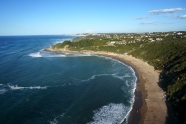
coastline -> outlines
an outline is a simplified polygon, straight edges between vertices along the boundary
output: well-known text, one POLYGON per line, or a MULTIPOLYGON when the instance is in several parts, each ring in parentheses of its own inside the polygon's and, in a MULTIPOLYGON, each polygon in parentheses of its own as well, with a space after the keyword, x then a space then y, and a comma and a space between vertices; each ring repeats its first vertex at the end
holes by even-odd
POLYGON ((163 100, 163 92, 159 86, 158 85, 159 77, 159 73, 155 71, 153 67, 149 65, 145 62, 141 60, 128 55, 114 54, 116 53, 106 52, 100 52, 102 51, 97 52, 86 50, 80 52, 76 51, 71 51, 67 49, 53 50, 49 48, 50 49, 45 49, 46 51, 57 52, 77 53, 87 53, 104 56, 113 58, 118 60, 132 67, 135 72, 137 77, 137 81, 135 93, 135 98, 133 107, 131 113, 130 111, 129 119, 128 123, 131 124, 137 123, 142 124, 150 124, 148 123, 154 124, 158 123, 159 124, 164 124, 166 120, 167 114, 167 108, 166 104, 163 100))

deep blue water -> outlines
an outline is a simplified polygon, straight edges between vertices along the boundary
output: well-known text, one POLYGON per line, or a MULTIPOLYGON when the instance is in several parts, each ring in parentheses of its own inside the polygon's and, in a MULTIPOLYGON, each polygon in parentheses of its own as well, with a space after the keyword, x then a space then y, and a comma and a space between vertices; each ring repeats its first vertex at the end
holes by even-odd
POLYGON ((133 70, 128 66, 116 60, 110 58, 93 55, 87 54, 89 53, 81 54, 55 53, 42 51, 47 48, 54 44, 61 42, 65 40, 74 38, 74 36, 64 36, 1 36, 0 39, 0 112, 0 124, 77 124, 118 124, 122 122, 126 123, 130 111, 133 104, 134 92, 136 84, 136 77, 133 70))

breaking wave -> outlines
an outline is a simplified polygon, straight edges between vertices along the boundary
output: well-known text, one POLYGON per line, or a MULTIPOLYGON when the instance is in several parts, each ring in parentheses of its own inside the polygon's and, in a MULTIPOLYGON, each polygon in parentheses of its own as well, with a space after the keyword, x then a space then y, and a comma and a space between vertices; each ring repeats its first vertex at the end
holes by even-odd
POLYGON ((130 111, 129 112, 130 108, 131 107, 126 106, 123 104, 122 103, 118 104, 111 103, 109 104, 104 106, 94 111, 93 110, 94 115, 92 119, 93 119, 93 121, 86 124, 121 124, 126 118, 127 120, 127 117, 130 111))
POLYGON ((25 87, 21 87, 17 85, 13 86, 15 85, 9 85, 8 83, 8 87, 12 90, 18 90, 29 89, 33 90, 31 89, 47 89, 47 86, 42 87, 40 86, 35 86, 25 87))
POLYGON ((66 57, 66 55, 62 54, 53 53, 43 52, 35 52, 37 53, 32 53, 27 56, 29 56, 34 58, 43 57, 66 57))
MULTIPOLYGON (((44 90, 50 87, 50 88, 55 87, 62 87, 66 86, 66 84, 53 86, 32 86, 24 87, 16 85, 9 84, 5 84, 4 86, 4 84, 0 84, 0 94, 3 94, 8 91, 13 90, 44 90)), ((71 85, 70 82, 69 85, 71 85)))
POLYGON ((36 58, 41 57, 42 57, 40 53, 41 52, 35 52, 37 53, 32 53, 28 55, 35 58, 38 57, 36 58))
POLYGON ((125 80, 123 79, 127 77, 131 77, 131 76, 127 74, 123 76, 119 76, 116 74, 97 74, 99 75, 94 75, 89 78, 85 80, 81 80, 84 82, 85 81, 89 81, 95 79, 96 77, 105 76, 112 76, 121 80, 125 80))
POLYGON ((51 52, 47 52, 43 50, 38 51, 40 52, 30 53, 28 56, 35 58, 44 57, 79 57, 92 56, 90 53, 74 53, 76 54, 68 53, 59 53, 51 52))
POLYGON ((56 117, 55 117, 53 121, 50 121, 50 124, 57 124, 58 123, 58 119, 64 116, 65 113, 63 113, 63 114, 56 117))
POLYGON ((114 75, 112 74, 100 74, 98 75, 94 75, 89 78, 85 80, 81 80, 84 81, 89 81, 95 79, 97 77, 103 76, 114 75))

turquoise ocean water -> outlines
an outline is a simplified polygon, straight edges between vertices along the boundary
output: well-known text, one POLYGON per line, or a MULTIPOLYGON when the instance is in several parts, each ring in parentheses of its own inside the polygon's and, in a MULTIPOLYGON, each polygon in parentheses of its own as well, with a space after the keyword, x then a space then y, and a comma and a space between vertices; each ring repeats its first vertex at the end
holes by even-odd
POLYGON ((136 85, 136 81, 137 79, 134 72, 131 67, 124 64, 116 60, 107 57, 92 55, 87 53, 83 54, 53 53, 42 50, 49 47, 54 44, 61 42, 65 40, 74 38, 74 36, 64 36, 60 35, 58 36, 52 35, 54 36, 1 36, 0 39, 0 124, 114 124, 127 123, 127 118, 132 108, 134 97, 134 92, 136 85))

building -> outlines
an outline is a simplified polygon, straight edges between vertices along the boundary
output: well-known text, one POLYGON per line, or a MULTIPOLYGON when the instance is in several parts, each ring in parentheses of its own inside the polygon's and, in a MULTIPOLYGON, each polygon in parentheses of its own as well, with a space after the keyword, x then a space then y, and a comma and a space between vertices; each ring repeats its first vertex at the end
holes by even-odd
POLYGON ((156 41, 162 41, 164 39, 160 38, 156 38, 156 41))
POLYGON ((148 38, 149 41, 152 41, 154 39, 152 38, 148 38))
POLYGON ((143 39, 139 38, 135 38, 136 41, 141 41, 143 39))
POLYGON ((114 44, 116 43, 116 41, 112 41, 109 43, 114 44))

